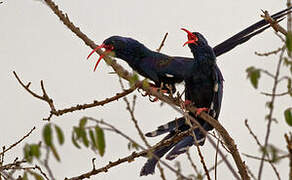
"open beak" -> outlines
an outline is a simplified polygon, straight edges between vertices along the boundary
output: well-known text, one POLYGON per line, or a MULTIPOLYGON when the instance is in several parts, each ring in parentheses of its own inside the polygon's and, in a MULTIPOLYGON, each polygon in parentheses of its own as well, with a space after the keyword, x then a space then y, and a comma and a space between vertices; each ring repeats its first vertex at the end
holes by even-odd
POLYGON ((104 56, 113 50, 113 48, 111 48, 108 46, 104 44, 100 44, 102 45, 96 47, 88 56, 87 59, 89 59, 91 55, 99 49, 104 48, 106 49, 104 53, 100 56, 94 68, 94 72, 95 71, 99 63, 104 56))
POLYGON ((188 41, 184 43, 183 47, 184 46, 187 44, 192 44, 192 43, 197 45, 197 43, 196 43, 198 40, 197 36, 192 33, 186 29, 185 28, 181 28, 181 30, 185 31, 188 35, 187 34, 188 38, 188 41))

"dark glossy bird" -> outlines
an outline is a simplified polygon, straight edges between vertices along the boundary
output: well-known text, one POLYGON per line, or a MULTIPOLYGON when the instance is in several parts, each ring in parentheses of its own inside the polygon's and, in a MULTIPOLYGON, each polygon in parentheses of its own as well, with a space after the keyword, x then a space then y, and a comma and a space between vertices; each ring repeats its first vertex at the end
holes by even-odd
MULTIPOLYGON (((194 64, 191 72, 185 78, 185 97, 187 101, 198 108, 199 110, 197 114, 189 113, 206 131, 212 130, 214 128, 202 119, 197 116, 201 111, 206 111, 215 118, 217 119, 219 115, 223 92, 223 78, 216 64, 216 57, 214 51, 208 44, 207 40, 200 33, 196 33, 196 40, 186 42, 194 45, 192 51, 195 52, 194 57, 194 64)), ((180 141, 167 146, 162 147, 154 151, 154 156, 147 160, 140 173, 141 176, 155 173, 154 172, 156 163, 158 162, 158 158, 160 158, 169 151, 165 159, 172 160, 181 154, 186 152, 189 147, 193 145, 197 141, 198 145, 203 145, 205 140, 205 133, 198 128, 194 128, 194 134, 197 138, 195 140, 192 135, 187 136, 180 141)), ((145 134, 149 137, 154 137, 166 133, 170 133, 162 140, 169 139, 179 132, 188 130, 190 126, 186 121, 184 117, 178 119, 159 127, 155 131, 145 134)), ((196 125, 193 121, 192 125, 196 125)))
MULTIPOLYGON (((94 71, 102 58, 106 55, 114 55, 119 58, 124 60, 136 71, 140 74, 154 81, 156 86, 160 87, 162 83, 170 85, 171 89, 175 92, 175 88, 174 84, 179 83, 183 81, 184 71, 190 67, 188 61, 192 59, 187 58, 177 57, 171 57, 164 54, 152 51, 134 39, 117 36, 112 36, 104 41, 104 43, 93 50, 87 58, 89 58, 97 49, 104 48, 106 49, 105 53, 99 58, 95 66, 94 71)), ((254 36, 262 32, 271 26, 265 20, 261 20, 254 24, 221 43, 213 48, 216 57, 217 57, 229 51, 238 45, 243 43, 247 41, 254 36)), ((274 14, 270 17, 277 21, 281 21, 286 14, 291 12, 288 11, 292 8, 291 7, 274 14)))
MULTIPOLYGON (((185 93, 186 100, 198 107, 202 107, 202 110, 208 110, 208 112, 213 118, 218 119, 221 107, 223 92, 223 77, 221 71, 215 62, 215 58, 231 50, 238 45, 244 43, 254 36, 262 32, 271 26, 264 20, 261 20, 240 32, 223 42, 213 48, 207 45, 208 44, 205 38, 199 32, 190 33, 188 30, 184 29, 188 34, 188 40, 184 45, 188 44, 190 49, 193 54, 195 60, 203 61, 203 65, 199 72, 194 71, 193 76, 189 76, 189 78, 185 79, 186 95, 185 93), (205 109, 206 107, 210 108, 205 109)), ((188 147, 194 144, 194 140, 192 136, 186 136, 184 139, 177 143, 161 147, 153 152, 156 157, 149 158, 141 170, 140 174, 141 176, 155 173, 154 172, 158 159, 165 155, 168 151, 173 150, 165 158, 170 160, 187 151, 188 147)), ((187 130, 190 128, 184 117, 180 118, 158 127, 155 131, 147 133, 146 136, 151 137, 158 136, 165 133, 170 133, 161 140, 163 141, 172 137, 177 133, 187 130)), ((205 139, 205 135, 198 127, 194 131, 198 144, 203 146, 205 139)), ((206 131, 212 130, 214 128, 202 119, 201 119, 190 112, 190 115, 195 118, 206 131)), ((291 8, 288 8, 271 16, 276 20, 281 22, 283 16, 286 15, 291 8)))
MULTIPOLYGON (((149 49, 139 42, 131 38, 118 36, 112 36, 104 41, 102 45, 98 46, 88 57, 89 58, 92 53, 96 51, 96 49, 104 48, 106 49, 105 53, 123 60, 127 62, 131 68, 137 72, 141 75, 155 82, 156 87, 160 87, 162 83, 170 86, 173 92, 175 92, 175 83, 179 83, 183 81, 187 73, 190 72, 194 62, 192 58, 180 57, 172 57, 149 49)), ((103 56, 101 56, 98 61, 95 67, 95 69, 97 65, 103 56)))

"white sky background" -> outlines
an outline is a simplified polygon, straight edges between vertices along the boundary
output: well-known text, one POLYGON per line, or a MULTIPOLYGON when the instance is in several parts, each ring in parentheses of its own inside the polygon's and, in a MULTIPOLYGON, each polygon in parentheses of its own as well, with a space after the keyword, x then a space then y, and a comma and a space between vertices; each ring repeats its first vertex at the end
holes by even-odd
MULTIPOLYGON (((86 58, 91 49, 65 27, 45 4, 34 0, 18 1, 14 0, 5 0, 0 6, 0 69, 1 92, 0 97, 1 120, 0 133, 0 146, 9 145, 17 140, 34 126, 38 129, 25 141, 32 143, 39 142, 42 127, 46 122, 41 120, 48 115, 50 110, 47 104, 34 98, 23 89, 16 81, 12 73, 14 69, 23 80, 32 82, 31 88, 40 93, 40 80, 43 79, 48 93, 53 99, 57 108, 64 108, 79 103, 86 103, 112 96, 117 92, 121 92, 116 75, 107 74, 113 70, 102 61, 96 72, 92 71, 98 56, 94 54, 88 62, 86 58)), ((271 14, 285 8, 286 1, 270 0, 257 0, 186 1, 159 1, 155 0, 139 1, 130 0, 116 1, 111 0, 103 1, 90 1, 65 0, 56 2, 59 6, 81 30, 98 44, 110 36, 115 35, 128 36, 138 40, 153 50, 158 47, 165 33, 170 32, 162 52, 171 55, 193 57, 188 48, 182 46, 186 39, 186 34, 179 28, 184 27, 192 31, 200 31, 208 40, 210 45, 214 46, 253 23, 260 20, 261 9, 268 10, 271 14)), ((257 155, 258 148, 244 125, 244 119, 248 119, 252 128, 262 143, 266 128, 266 122, 264 118, 268 111, 264 104, 270 99, 258 94, 262 91, 271 91, 271 81, 263 75, 259 85, 259 90, 255 90, 246 78, 245 69, 250 66, 260 67, 274 71, 278 56, 260 57, 254 55, 255 51, 263 52, 273 50, 279 47, 280 42, 270 29, 245 44, 218 58, 218 64, 222 71, 225 79, 223 104, 219 120, 235 140, 240 152, 257 155)), ((126 110, 123 99, 104 106, 72 113, 59 117, 53 117, 51 121, 62 127, 66 134, 66 141, 64 146, 58 148, 62 163, 50 162, 57 180, 78 175, 91 169, 91 158, 96 157, 96 167, 102 167, 109 161, 114 161, 131 153, 127 148, 127 141, 117 135, 110 132, 106 132, 106 153, 103 159, 88 149, 77 150, 71 143, 71 131, 73 125, 77 125, 80 118, 86 116, 101 118, 117 127, 130 136, 141 142, 126 110)), ((151 131, 161 124, 180 116, 168 106, 159 107, 159 103, 151 103, 135 91, 139 98, 136 107, 136 116, 143 131, 151 131)), ((159 178, 159 170, 155 175, 139 178, 139 171, 147 159, 139 158, 130 164, 126 163, 95 176, 91 179, 137 179, 150 180, 159 178)), ((286 150, 283 134, 291 129, 284 121, 283 115, 284 107, 291 106, 291 98, 286 97, 276 99, 275 113, 280 123, 272 125, 271 142, 280 148, 286 150)), ((215 151, 207 141, 202 150, 208 167, 212 167, 215 151)), ((22 144, 5 155, 8 162, 16 157, 22 157, 22 144)), ((181 160, 185 176, 193 173, 185 154, 176 159, 181 160)), ((220 165, 218 171, 218 179, 234 179, 224 165, 220 165)), ((288 161, 284 160, 278 167, 283 180, 288 177, 288 161)), ((256 175, 259 165, 257 161, 242 157, 256 175)), ((274 173, 266 163, 263 176, 267 179, 275 179, 274 173)), ((192 148, 192 156, 198 166, 201 167, 196 150, 192 148)), ((173 180, 174 176, 169 170, 165 170, 166 177, 173 180)), ((160 138, 151 139, 152 143, 158 142, 160 138)), ((229 160, 234 163, 230 155, 229 160)))

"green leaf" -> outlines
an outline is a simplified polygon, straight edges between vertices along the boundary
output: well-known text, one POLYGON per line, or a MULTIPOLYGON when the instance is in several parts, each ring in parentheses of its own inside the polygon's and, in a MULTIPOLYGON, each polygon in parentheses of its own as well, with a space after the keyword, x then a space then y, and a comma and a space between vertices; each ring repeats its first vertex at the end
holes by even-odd
POLYGON ((292 50, 292 36, 291 32, 288 32, 286 36, 286 46, 289 52, 291 52, 292 50))
POLYGON ((131 78, 130 78, 129 82, 131 87, 139 80, 138 74, 136 73, 135 72, 131 78))
POLYGON ((89 130, 89 134, 91 141, 91 142, 93 149, 98 149, 97 145, 97 141, 94 135, 94 132, 91 130, 89 130))
POLYGON ((137 144, 133 142, 129 142, 128 145, 128 150, 135 149, 135 150, 139 150, 139 148, 138 144, 137 144))
POLYGON ((292 108, 289 108, 285 110, 284 113, 285 119, 288 125, 291 126, 292 126, 292 108))
POLYGON ((71 138, 72 142, 76 148, 77 147, 79 150, 81 148, 77 142, 76 140, 75 131, 72 131, 72 137, 71 138))
POLYGON ((84 145, 87 147, 89 146, 89 141, 87 137, 87 133, 86 133, 85 129, 80 129, 81 131, 81 137, 84 145))
POLYGON ((98 149, 100 155, 103 156, 105 152, 105 140, 104 133, 102 129, 100 127, 96 126, 95 129, 97 139, 97 143, 98 149))
POLYGON ((24 172, 22 179, 23 180, 28 180, 27 172, 24 172))
POLYGON ((56 131, 59 144, 62 145, 64 144, 64 135, 62 130, 59 126, 55 125, 54 128, 55 126, 55 131, 56 131))
POLYGON ((33 177, 34 175, 35 180, 44 180, 42 176, 32 171, 30 173, 33 177))
POLYGON ((40 146, 37 144, 31 144, 30 147, 30 154, 38 159, 39 159, 39 158, 41 154, 40 150, 40 146))
POLYGON ((77 127, 73 127, 75 128, 73 129, 75 134, 76 134, 76 139, 79 139, 81 136, 81 128, 77 127))
POLYGON ((31 154, 30 147, 30 145, 28 144, 26 144, 23 149, 25 159, 30 163, 32 162, 33 158, 31 154))
POLYGON ((55 147, 53 145, 51 146, 50 147, 50 148, 53 154, 57 161, 60 161, 60 158, 58 153, 55 147))
POLYGON ((43 129, 43 137, 44 141, 47 146, 51 146, 53 145, 52 140, 52 133, 51 124, 46 124, 43 129))
POLYGON ((260 70, 253 67, 250 67, 246 69, 247 74, 248 72, 247 78, 249 78, 251 82, 251 83, 256 90, 258 87, 258 83, 260 76, 260 70))
POLYGON ((84 128, 88 120, 86 117, 84 117, 80 120, 79 125, 79 127, 82 128, 84 128))

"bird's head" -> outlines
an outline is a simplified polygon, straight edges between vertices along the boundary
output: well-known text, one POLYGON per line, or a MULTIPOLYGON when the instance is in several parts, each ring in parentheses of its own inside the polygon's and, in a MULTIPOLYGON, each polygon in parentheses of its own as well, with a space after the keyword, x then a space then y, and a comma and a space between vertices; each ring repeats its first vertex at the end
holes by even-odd
POLYGON ((203 46, 208 45, 208 43, 206 39, 205 39, 203 35, 198 32, 193 32, 193 33, 186 29, 184 28, 180 28, 187 33, 188 41, 184 43, 183 47, 184 46, 187 44, 188 44, 191 49, 192 47, 193 46, 203 46))
POLYGON ((96 51, 99 49, 104 48, 105 50, 105 52, 101 55, 96 64, 94 70, 95 71, 101 59, 106 55, 123 59, 125 59, 124 56, 126 56, 130 54, 136 46, 140 44, 139 42, 133 39, 119 36, 112 36, 103 41, 103 43, 99 46, 98 46, 88 55, 87 59, 96 51))

